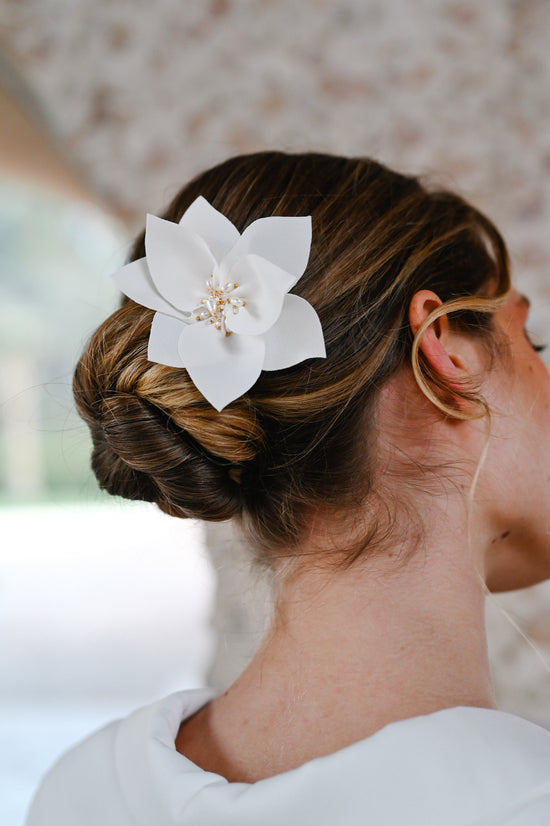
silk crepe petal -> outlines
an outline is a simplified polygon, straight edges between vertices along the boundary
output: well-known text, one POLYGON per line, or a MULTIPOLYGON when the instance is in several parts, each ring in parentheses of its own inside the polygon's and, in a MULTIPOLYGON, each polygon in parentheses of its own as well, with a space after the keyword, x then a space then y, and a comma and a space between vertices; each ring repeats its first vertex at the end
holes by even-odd
POLYGON ((148 359, 153 362, 172 367, 186 367, 183 361, 178 348, 179 341, 182 331, 187 325, 179 319, 168 316, 157 312, 154 317, 152 323, 148 346, 148 359))
POLYGON ((182 316, 181 312, 160 295, 151 277, 147 263, 146 258, 142 258, 127 264, 113 274, 112 278, 124 294, 142 306, 178 317, 182 316))
POLYGON ((257 255, 268 260, 283 270, 291 274, 293 279, 291 286, 295 284, 304 273, 309 258, 312 235, 311 216, 293 217, 272 216, 267 218, 258 219, 248 226, 228 255, 224 264, 228 271, 239 258, 248 255, 257 255))
POLYGON ((286 295, 284 301, 282 311, 276 323, 263 336, 266 348, 263 370, 279 370, 292 366, 306 359, 316 357, 323 358, 327 356, 322 329, 318 315, 312 306, 304 299, 295 295, 286 295))
POLYGON ((203 196, 199 196, 186 211, 180 221, 180 226, 192 231, 204 239, 214 257, 219 264, 225 256, 238 241, 240 237, 239 232, 229 219, 213 207, 209 203, 203 196))
POLYGON ((179 342, 179 354, 193 382, 206 399, 219 411, 251 388, 258 378, 262 369, 265 353, 265 345, 262 337, 243 335, 225 335, 207 322, 201 322, 184 327, 179 342))
POLYGON ((192 231, 172 222, 161 219, 151 215, 147 215, 145 242, 147 262, 152 279, 159 293, 170 303, 180 310, 192 311, 207 294, 206 281, 213 272, 216 265, 215 259, 204 240, 192 231))
POLYGON ((240 335, 261 335, 272 326, 280 315, 285 294, 292 284, 292 276, 269 261, 253 254, 239 260, 231 270, 229 279, 240 286, 229 295, 241 298, 247 302, 236 315, 227 310, 226 325, 228 329, 240 335))

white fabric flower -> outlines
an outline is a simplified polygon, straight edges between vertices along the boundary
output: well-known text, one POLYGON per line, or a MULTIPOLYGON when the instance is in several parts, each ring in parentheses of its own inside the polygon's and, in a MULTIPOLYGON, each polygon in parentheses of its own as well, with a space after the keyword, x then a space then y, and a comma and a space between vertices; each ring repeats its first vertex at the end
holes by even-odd
POLYGON ((311 242, 311 217, 274 217, 255 220, 241 235, 232 223, 201 196, 194 201, 177 224, 151 215, 147 216, 145 241, 146 257, 127 264, 112 276, 124 294, 143 306, 155 310, 148 345, 148 360, 169 366, 186 368, 196 387, 218 411, 251 388, 263 370, 283 369, 311 357, 326 357, 325 344, 318 315, 307 301, 288 292, 303 274, 309 257, 311 242))

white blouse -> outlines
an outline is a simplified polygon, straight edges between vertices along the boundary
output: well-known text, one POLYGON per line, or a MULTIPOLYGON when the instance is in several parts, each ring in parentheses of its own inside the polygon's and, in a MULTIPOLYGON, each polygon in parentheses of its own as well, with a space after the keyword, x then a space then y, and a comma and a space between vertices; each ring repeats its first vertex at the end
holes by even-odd
POLYGON ((311 761, 295 769, 252 784, 230 782, 218 775, 204 771, 174 749, 180 723, 213 697, 209 690, 178 692, 98 731, 63 756, 45 777, 31 806, 26 826, 398 826, 550 826, 550 732, 513 715, 498 711, 468 707, 458 707, 390 724, 372 736, 329 755, 311 761))

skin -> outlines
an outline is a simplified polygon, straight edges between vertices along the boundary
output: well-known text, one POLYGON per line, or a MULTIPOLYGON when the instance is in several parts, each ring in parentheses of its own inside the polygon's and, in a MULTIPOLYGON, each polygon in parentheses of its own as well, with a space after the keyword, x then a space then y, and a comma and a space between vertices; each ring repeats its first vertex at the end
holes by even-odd
MULTIPOLYGON (((393 545, 371 556, 366 554, 347 570, 301 569, 284 581, 271 629, 249 667, 227 691, 181 725, 175 747, 201 767, 235 781, 253 782, 301 765, 373 734, 388 723, 456 706, 495 707, 488 659, 483 606, 487 588, 506 590, 530 585, 550 576, 550 376, 524 333, 528 302, 514 290, 494 318, 503 336, 502 352, 481 386, 492 413, 489 443, 471 503, 470 494, 488 437, 487 420, 459 421, 443 415, 421 394, 408 367, 390 379, 379 395, 379 431, 380 483, 403 488, 403 475, 387 473, 417 462, 448 465, 455 470, 426 477, 423 484, 410 484, 406 501, 409 513, 422 513, 421 542, 411 542, 415 532, 398 524, 393 545)), ((420 344, 423 355, 448 383, 473 382, 486 368, 487 354, 480 340, 453 329, 445 315, 427 329, 420 344)), ((413 296, 409 316, 413 332, 441 302, 433 292, 422 291, 413 296)), ((329 549, 334 542, 334 530, 319 514, 313 522, 305 550, 329 549)))
POLYGON ((550 454, 550 382, 547 368, 533 348, 525 332, 529 303, 525 297, 513 291, 510 299, 498 315, 497 322, 510 340, 510 364, 501 364, 488 381, 489 402, 495 413, 493 417, 494 429, 484 475, 483 487, 488 488, 487 496, 492 496, 492 502, 486 504, 485 517, 491 539, 485 555, 486 582, 491 591, 505 591, 532 585, 550 577, 550 465, 547 458, 550 454))

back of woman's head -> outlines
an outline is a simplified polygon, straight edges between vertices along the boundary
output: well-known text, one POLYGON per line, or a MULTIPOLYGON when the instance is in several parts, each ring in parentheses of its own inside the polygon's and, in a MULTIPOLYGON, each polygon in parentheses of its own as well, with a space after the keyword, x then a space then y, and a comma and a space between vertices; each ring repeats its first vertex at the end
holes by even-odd
MULTIPOLYGON (((193 201, 201 194, 242 232, 252 221, 265 216, 312 216, 313 239, 308 267, 293 291, 313 305, 322 323, 328 357, 309 359, 285 370, 263 372, 251 390, 218 413, 195 387, 185 370, 147 361, 147 346, 153 312, 127 299, 93 336, 75 371, 74 390, 78 409, 90 427, 94 443, 92 465, 101 487, 114 494, 157 503, 162 510, 175 516, 217 520, 241 517, 256 538, 265 563, 288 553, 299 554, 299 545, 315 512, 348 514, 370 495, 373 481, 376 400, 381 386, 402 366, 410 363, 412 336, 407 317, 410 300, 419 289, 433 290, 444 302, 473 296, 502 295, 510 286, 505 244, 491 222, 456 194, 425 189, 416 178, 398 174, 371 160, 312 154, 291 155, 271 152, 236 157, 198 176, 177 195, 163 217, 176 223, 193 201)), ((453 312, 452 323, 490 341, 493 329, 490 313, 470 310, 466 301, 453 312)), ((420 357, 416 372, 427 385, 433 381, 420 357)), ((145 255, 143 234, 134 245, 132 260, 145 255)), ((369 536, 376 536, 376 524, 369 525, 369 536)))

